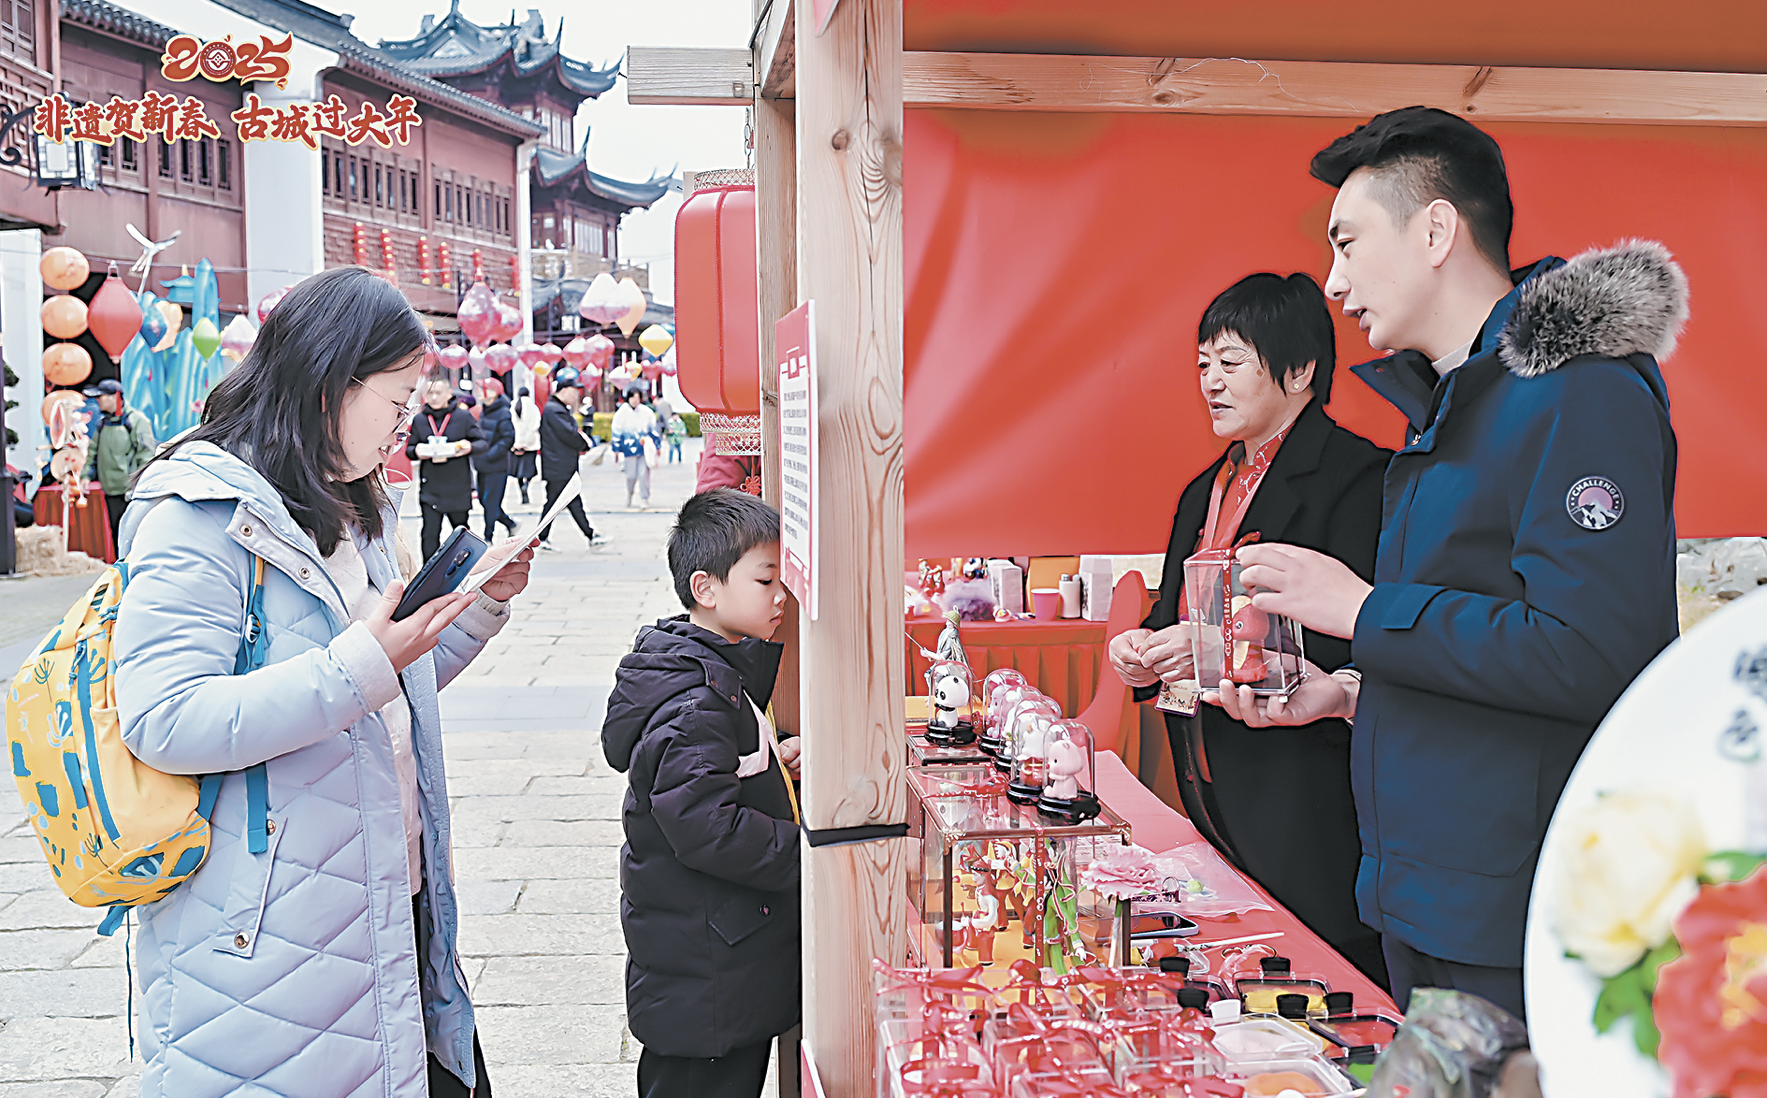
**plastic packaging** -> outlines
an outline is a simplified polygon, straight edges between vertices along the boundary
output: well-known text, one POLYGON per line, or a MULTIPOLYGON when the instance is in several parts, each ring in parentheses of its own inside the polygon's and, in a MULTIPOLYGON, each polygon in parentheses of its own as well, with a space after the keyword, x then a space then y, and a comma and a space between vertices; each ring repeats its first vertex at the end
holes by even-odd
POLYGON ((1524 1024, 1485 999, 1451 990, 1421 987, 1413 990, 1406 1018, 1389 1049, 1380 1060, 1366 1093, 1373 1098, 1487 1098, 1512 1054, 1529 1047, 1524 1024))
POLYGON ((1251 593, 1240 582, 1241 565, 1234 559, 1234 549, 1204 551, 1186 559, 1184 569, 1187 617, 1192 627, 1195 663, 1201 688, 1212 689, 1222 680, 1251 687, 1256 696, 1288 696, 1301 684, 1304 655, 1301 627, 1291 619, 1254 608, 1251 593))

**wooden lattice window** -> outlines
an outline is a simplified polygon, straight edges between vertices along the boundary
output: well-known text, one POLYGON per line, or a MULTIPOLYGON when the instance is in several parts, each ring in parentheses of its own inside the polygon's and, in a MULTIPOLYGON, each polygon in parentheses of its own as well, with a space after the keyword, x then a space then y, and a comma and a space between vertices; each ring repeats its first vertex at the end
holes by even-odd
POLYGON ((35 25, 34 0, 0 0, 0 50, 25 59, 34 61, 34 37, 35 25))

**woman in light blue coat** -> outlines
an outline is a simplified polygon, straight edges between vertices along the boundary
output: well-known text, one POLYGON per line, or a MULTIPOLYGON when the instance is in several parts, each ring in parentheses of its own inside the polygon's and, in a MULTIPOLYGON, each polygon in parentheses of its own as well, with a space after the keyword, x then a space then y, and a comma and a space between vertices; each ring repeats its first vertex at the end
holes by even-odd
POLYGON ((121 533, 131 573, 115 628, 118 707, 126 743, 139 759, 168 773, 227 773, 212 815, 212 845, 203 867, 166 898, 142 908, 135 960, 142 984, 143 1098, 282 1095, 395 1098, 490 1094, 457 951, 457 917, 437 694, 508 620, 508 600, 526 585, 528 551, 475 594, 439 598, 398 623, 390 620, 403 588, 392 542, 397 513, 380 465, 404 441, 429 338, 400 293, 369 271, 347 267, 312 277, 293 289, 269 316, 249 356, 210 392, 202 424, 140 473, 121 533), (262 667, 236 674, 256 558, 266 562, 261 621, 266 643, 262 667))

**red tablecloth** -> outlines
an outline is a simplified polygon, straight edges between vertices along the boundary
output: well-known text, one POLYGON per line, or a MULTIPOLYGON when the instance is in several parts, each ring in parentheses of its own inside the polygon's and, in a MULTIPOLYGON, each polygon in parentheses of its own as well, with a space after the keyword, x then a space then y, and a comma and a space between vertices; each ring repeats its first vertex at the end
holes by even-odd
MULTIPOLYGON (((979 683, 988 672, 1005 666, 1020 670, 1034 686, 1060 703, 1066 716, 1075 716, 1094 699, 1105 645, 1105 622, 1072 619, 1047 622, 1033 620, 961 622, 960 635, 979 683)), ((911 694, 926 694, 924 675, 929 662, 914 645, 933 651, 945 622, 939 618, 921 618, 906 623, 915 645, 906 643, 907 691, 911 694)))
MULTIPOLYGON (((75 506, 68 509, 68 550, 81 552, 107 563, 115 560, 105 498, 98 481, 89 484, 86 496, 87 506, 83 508, 75 506)), ((62 487, 58 482, 40 488, 33 498, 34 519, 38 525, 59 526, 63 523, 62 487)))
MULTIPOLYGON (((1292 915, 1250 878, 1248 882, 1272 909, 1216 918, 1199 918, 1199 941, 1222 940, 1282 930, 1285 936, 1267 941, 1279 954, 1292 958, 1294 970, 1324 976, 1335 991, 1352 991, 1360 1013, 1376 1010, 1400 1017, 1391 998, 1292 915)), ((1113 753, 1096 752, 1098 796, 1132 826, 1134 842, 1158 854, 1177 845, 1197 843, 1208 857, 1223 861, 1184 816, 1169 807, 1135 777, 1113 753)))

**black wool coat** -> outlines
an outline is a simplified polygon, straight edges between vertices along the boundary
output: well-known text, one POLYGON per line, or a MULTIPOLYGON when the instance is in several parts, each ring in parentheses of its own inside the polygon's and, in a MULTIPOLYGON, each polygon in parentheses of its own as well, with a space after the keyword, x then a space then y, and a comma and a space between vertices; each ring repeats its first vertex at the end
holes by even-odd
POLYGON ((406 449, 418 472, 420 483, 419 500, 446 513, 468 511, 472 504, 472 485, 470 463, 473 457, 484 453, 487 447, 486 439, 472 413, 452 398, 447 408, 439 411, 426 405, 412 422, 406 449), (418 457, 417 445, 428 440, 433 435, 440 435, 451 441, 469 441, 472 445, 471 453, 439 463, 418 457))
POLYGON ((630 1031, 650 1050, 668 1056, 713 1057, 772 1038, 796 1025, 800 1016, 800 843, 784 773, 763 741, 749 698, 765 710, 775 682, 782 646, 749 638, 734 644, 687 621, 685 615, 642 629, 616 673, 601 738, 608 763, 630 777, 623 805, 622 924, 628 948, 627 1001, 630 1031), (766 766, 750 777, 737 778, 741 759, 765 751, 766 766))
POLYGON ((544 481, 563 484, 578 472, 578 456, 590 449, 591 443, 564 404, 555 397, 549 399, 543 408, 540 428, 541 476, 544 481))
POLYGON ((501 395, 483 404, 479 420, 480 429, 487 442, 485 451, 472 456, 473 468, 481 473, 506 474, 510 471, 510 457, 515 439, 514 423, 508 399, 501 395))
MULTIPOLYGON (((1228 717, 1221 708, 1202 703, 1197 718, 1164 712, 1182 794, 1189 815, 1212 842, 1323 938, 1356 961, 1375 956, 1374 932, 1360 923, 1354 896, 1360 849, 1350 774, 1350 727, 1337 717, 1295 728, 1255 729, 1228 717)), ((1367 581, 1372 577, 1382 518, 1383 477, 1391 452, 1335 424, 1319 405, 1312 402, 1298 417, 1255 492, 1236 536, 1258 531, 1261 543, 1284 543, 1317 550, 1339 559, 1367 581)), ((1183 561, 1195 553, 1222 458, 1213 462, 1184 489, 1177 507, 1158 600, 1143 625, 1153 630, 1172 626, 1184 614, 1183 561)), ((1350 661, 1350 642, 1305 630, 1305 656, 1329 673, 1350 661)), ((1139 701, 1154 697, 1155 687, 1136 691, 1139 701)))

